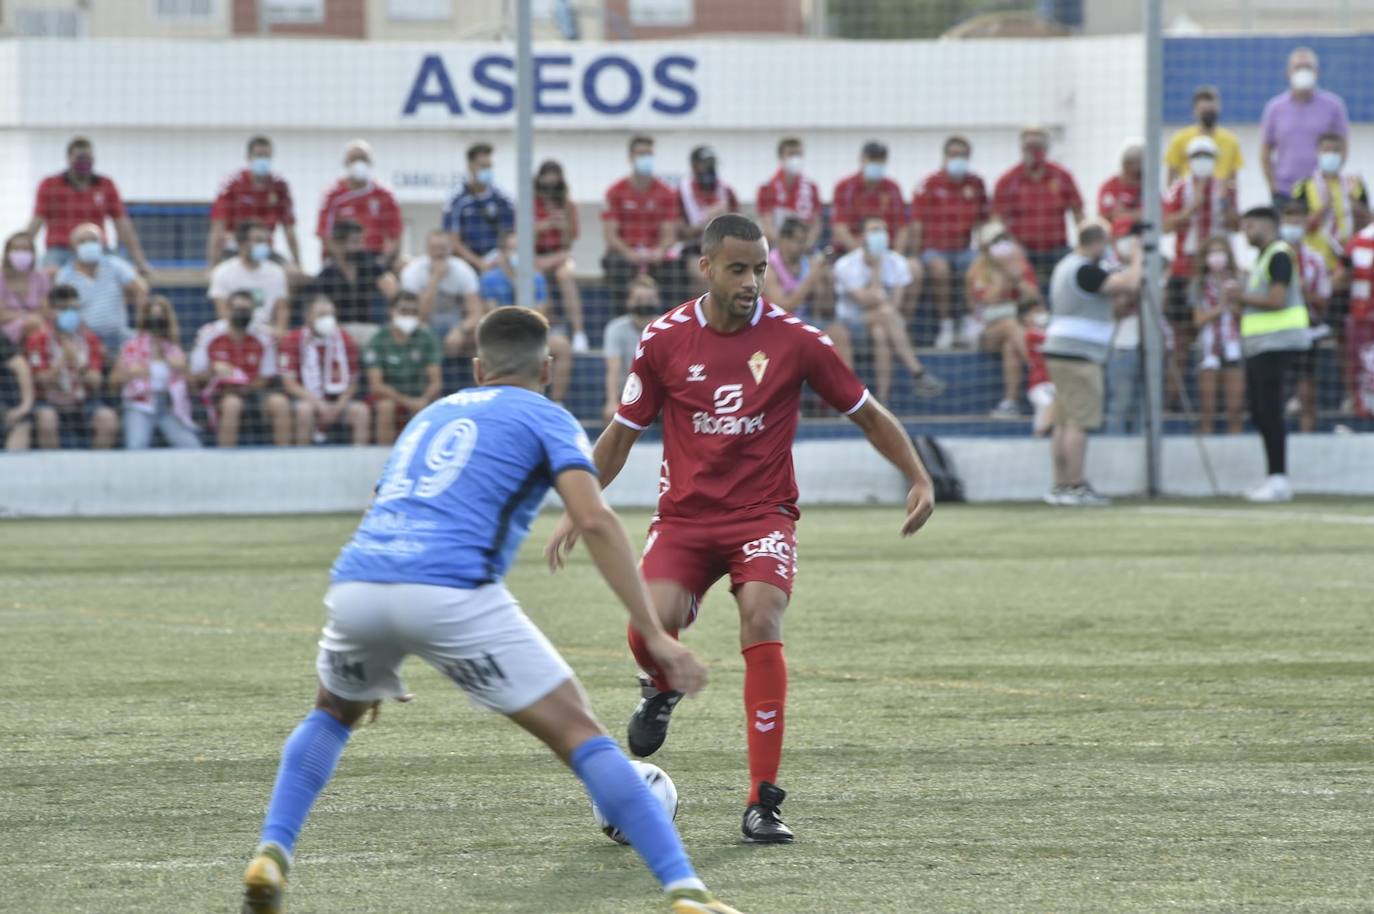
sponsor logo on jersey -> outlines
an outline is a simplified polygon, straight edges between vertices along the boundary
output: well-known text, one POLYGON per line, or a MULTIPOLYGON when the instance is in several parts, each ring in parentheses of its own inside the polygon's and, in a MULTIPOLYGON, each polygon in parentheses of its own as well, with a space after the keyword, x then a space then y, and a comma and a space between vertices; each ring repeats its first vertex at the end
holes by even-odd
POLYGON ((713 398, 714 415, 703 411, 696 412, 693 417, 694 431, 698 434, 734 436, 739 435, 752 435, 765 429, 765 414, 761 413, 756 416, 735 416, 744 406, 742 384, 725 384, 715 390, 713 398))
POLYGON ((793 559, 793 550, 782 531, 774 531, 768 535, 742 545, 742 549, 746 563, 761 558, 768 558, 781 563, 778 572, 781 576, 786 577, 787 568, 791 566, 793 559))
POLYGON ((748 366, 755 381, 756 385, 761 384, 770 360, 764 352, 758 351, 751 356, 748 362, 748 366))
POLYGON ((689 382, 697 382, 707 380, 704 373, 705 369, 705 364, 691 364, 688 368, 688 373, 686 379, 689 382))
POLYGON ((717 387, 714 393, 714 410, 716 415, 726 415, 738 412, 743 407, 743 384, 727 384, 717 387))
POLYGON ((636 372, 631 372, 626 379, 621 398, 621 404, 627 406, 636 402, 641 398, 643 390, 641 381, 636 372))

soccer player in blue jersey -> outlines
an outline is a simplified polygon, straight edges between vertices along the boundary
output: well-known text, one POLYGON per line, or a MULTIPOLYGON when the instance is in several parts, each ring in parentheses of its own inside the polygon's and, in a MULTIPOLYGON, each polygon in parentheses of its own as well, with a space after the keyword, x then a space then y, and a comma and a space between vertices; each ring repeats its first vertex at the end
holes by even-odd
POLYGON ((588 441, 572 415, 540 393, 549 380, 548 327, 543 317, 528 309, 505 307, 488 314, 478 327, 477 385, 430 404, 406 426, 383 471, 372 506, 334 564, 325 602, 328 613, 316 665, 320 682, 315 708, 286 740, 255 858, 246 869, 243 914, 281 913, 286 877, 299 831, 339 760, 355 723, 384 698, 409 699, 398 673, 403 658, 415 653, 446 675, 477 704, 504 714, 543 742, 574 771, 605 816, 626 836, 664 887, 673 914, 740 914, 711 896, 697 876, 668 815, 594 717, 572 671, 501 583, 550 487, 557 489, 603 577, 626 609, 675 689, 693 694, 705 684, 705 669, 696 657, 669 636, 657 618, 623 526, 602 498, 588 441))

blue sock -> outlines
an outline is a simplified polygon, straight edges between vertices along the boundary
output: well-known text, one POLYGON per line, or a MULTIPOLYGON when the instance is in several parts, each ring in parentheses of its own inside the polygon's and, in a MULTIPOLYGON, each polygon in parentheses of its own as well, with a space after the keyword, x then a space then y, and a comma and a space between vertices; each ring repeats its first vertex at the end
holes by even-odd
POLYGON ((574 750, 570 759, 571 767, 584 784, 588 793, 609 821, 624 834, 652 872, 664 886, 697 877, 671 820, 614 741, 605 735, 587 740, 574 750))
POLYGON ((324 710, 315 709, 299 724, 284 744, 281 761, 261 834, 261 841, 277 843, 289 854, 293 853, 297 837, 316 799, 330 778, 350 736, 351 730, 324 710))

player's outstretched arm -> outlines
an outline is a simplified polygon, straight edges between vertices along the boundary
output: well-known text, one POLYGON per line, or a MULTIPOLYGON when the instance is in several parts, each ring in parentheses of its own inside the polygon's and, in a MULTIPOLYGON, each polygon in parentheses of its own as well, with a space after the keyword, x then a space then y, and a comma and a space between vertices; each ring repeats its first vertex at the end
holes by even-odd
MULTIPOLYGON (((632 447, 642 433, 620 422, 612 420, 598 439, 593 449, 593 462, 597 470, 599 484, 602 489, 607 488, 623 468, 632 447)), ((579 531, 568 511, 559 520, 544 550, 545 557, 552 572, 561 569, 578 538, 579 531)))
POLYGON ((599 572, 615 594, 629 611, 632 625, 644 636, 649 649, 675 690, 693 694, 705 685, 706 671, 698 659, 665 631, 654 609, 645 583, 639 571, 629 539, 618 517, 605 501, 597 480, 584 469, 569 469, 557 476, 556 487, 565 504, 568 518, 576 525, 599 572))
POLYGON ((906 538, 920 530, 929 519, 934 509, 934 496, 932 482, 913 446, 905 429, 892 413, 874 398, 870 396, 859 409, 850 415, 851 420, 862 430, 869 441, 880 454, 901 471, 911 484, 906 503, 907 515, 901 529, 901 535, 906 538))

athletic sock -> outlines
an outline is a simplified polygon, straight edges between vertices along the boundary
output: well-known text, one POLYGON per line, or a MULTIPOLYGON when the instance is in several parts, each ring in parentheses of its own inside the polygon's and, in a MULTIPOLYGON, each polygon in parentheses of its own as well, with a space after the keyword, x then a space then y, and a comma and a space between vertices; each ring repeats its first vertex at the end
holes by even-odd
MULTIPOLYGON (((645 637, 631 624, 628 628, 628 642, 631 650, 641 670, 647 674, 652 680, 654 687, 660 691, 670 691, 671 687, 662 673, 648 648, 645 637)), ((668 629, 668 633, 674 638, 678 638, 678 631, 674 629, 668 629)))
POLYGON ((350 736, 350 729, 325 711, 316 708, 301 722, 285 742, 278 772, 261 834, 261 842, 278 844, 288 856, 293 853, 297 837, 316 799, 330 778, 350 736))
POLYGON ((615 742, 610 737, 602 735, 589 739, 574 749, 569 763, 591 797, 608 821, 623 833, 662 885, 679 885, 685 880, 696 880, 696 874, 670 818, 615 742))
POLYGON ((751 783, 748 804, 759 803, 759 787, 762 782, 776 783, 783 746, 785 706, 787 686, 787 671, 782 642, 767 641, 753 644, 742 651, 745 662, 744 698, 747 718, 747 744, 751 783))

